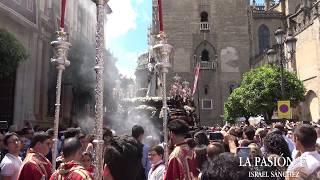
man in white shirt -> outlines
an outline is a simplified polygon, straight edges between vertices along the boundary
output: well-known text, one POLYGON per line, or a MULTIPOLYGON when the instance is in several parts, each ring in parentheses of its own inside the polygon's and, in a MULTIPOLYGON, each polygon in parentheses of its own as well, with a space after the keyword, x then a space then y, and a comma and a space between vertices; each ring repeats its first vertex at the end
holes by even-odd
POLYGON ((13 133, 8 133, 7 135, 6 133, 4 140, 4 144, 8 150, 8 152, 3 159, 0 164, 1 172, 1 178, 4 180, 17 180, 19 174, 20 168, 22 165, 22 161, 19 155, 21 147, 21 144, 17 134, 13 133))
POLYGON ((297 179, 301 177, 306 178, 311 174, 318 168, 320 167, 320 154, 316 151, 315 147, 317 138, 317 134, 315 130, 312 126, 308 125, 301 125, 296 128, 294 132, 294 141, 297 149, 301 154, 301 156, 292 161, 290 165, 287 170, 287 174, 286 179, 297 179))
POLYGON ((152 147, 149 151, 148 157, 151 163, 151 168, 148 174, 148 180, 163 180, 164 173, 165 169, 165 165, 163 161, 164 151, 164 149, 159 145, 152 147))

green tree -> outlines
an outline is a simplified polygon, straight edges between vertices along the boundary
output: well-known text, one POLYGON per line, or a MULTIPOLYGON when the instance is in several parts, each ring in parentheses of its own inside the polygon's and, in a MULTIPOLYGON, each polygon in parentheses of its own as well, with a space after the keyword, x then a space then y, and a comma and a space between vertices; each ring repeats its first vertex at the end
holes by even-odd
POLYGON ((247 122, 249 118, 254 115, 246 110, 244 105, 245 101, 245 99, 242 99, 245 97, 246 89, 242 87, 238 87, 240 88, 237 88, 233 91, 224 105, 224 114, 225 120, 231 123, 234 123, 236 118, 241 117, 245 117, 247 122))
POLYGON ((269 65, 265 65, 249 71, 250 72, 245 73, 242 81, 240 86, 241 90, 236 90, 232 93, 225 106, 226 106, 225 110, 227 115, 230 114, 234 116, 237 115, 245 116, 246 114, 253 115, 258 115, 260 114, 264 116, 266 120, 270 120, 275 109, 276 109, 278 100, 290 100, 292 106, 294 107, 300 102, 304 100, 305 89, 302 82, 297 77, 294 73, 284 70, 284 86, 285 96, 281 98, 281 72, 278 66, 269 65), (230 106, 239 106, 239 105, 243 106, 244 112, 234 113, 229 111, 237 110, 238 107, 227 107, 230 106), (232 95, 234 92, 240 100, 240 104, 234 103, 232 102, 235 95, 232 95))
POLYGON ((0 78, 4 78, 7 77, 12 76, 16 69, 19 63, 27 58, 27 54, 25 49, 23 45, 16 39, 14 35, 3 29, 0 29, 0 78))

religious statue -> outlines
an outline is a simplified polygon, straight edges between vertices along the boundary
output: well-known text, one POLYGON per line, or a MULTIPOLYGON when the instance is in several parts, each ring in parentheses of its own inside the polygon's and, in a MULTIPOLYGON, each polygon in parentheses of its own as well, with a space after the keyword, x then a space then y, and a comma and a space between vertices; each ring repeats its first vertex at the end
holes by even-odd
POLYGON ((175 98, 182 95, 182 86, 180 81, 181 79, 181 77, 177 74, 173 77, 175 81, 171 86, 171 90, 170 88, 169 94, 170 96, 175 98))
POLYGON ((183 84, 182 95, 183 102, 185 103, 189 100, 191 100, 192 92, 190 87, 189 86, 189 82, 185 80, 182 84, 183 84))
POLYGON ((152 56, 150 59, 149 57, 148 69, 149 73, 148 78, 148 86, 147 97, 153 97, 157 96, 157 85, 158 73, 157 71, 155 59, 152 56))

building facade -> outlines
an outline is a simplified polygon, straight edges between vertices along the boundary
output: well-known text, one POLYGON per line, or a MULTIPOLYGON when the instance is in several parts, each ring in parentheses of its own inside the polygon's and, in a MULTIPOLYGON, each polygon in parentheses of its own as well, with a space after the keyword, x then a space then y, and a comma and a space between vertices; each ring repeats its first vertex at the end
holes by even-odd
MULTIPOLYGON (((6 106, 11 100, 12 107, 0 112, 1 121, 7 121, 11 124, 21 126, 25 120, 40 124, 47 125, 52 124, 53 116, 48 112, 53 108, 55 95, 51 96, 55 91, 55 69, 50 62, 50 58, 54 55, 50 43, 55 37, 55 31, 58 30, 60 17, 60 1, 52 0, 0 0, 0 28, 5 29, 16 37, 23 45, 26 49, 29 57, 18 66, 14 80, 0 86, 10 86, 12 91, 6 99, 1 97, 1 106, 6 106)), ((90 42, 94 43, 95 25, 96 20, 95 15, 95 4, 91 1, 68 0, 66 8, 66 21, 65 29, 69 34, 69 38, 71 43, 76 39, 80 37, 86 39, 90 42)), ((70 102, 65 101, 73 101, 63 97, 68 97, 70 93, 71 88, 64 84, 62 88, 62 104, 66 104, 62 108, 62 118, 70 116, 70 102)), ((1 87, 2 94, 7 94, 1 87)))
MULTIPOLYGON (((174 81, 173 77, 177 74, 183 78, 182 81, 186 80, 192 83, 194 79, 194 70, 197 64, 200 63, 200 72, 197 91, 194 97, 195 102, 198 106, 197 111, 203 125, 222 122, 223 116, 223 106, 224 102, 235 87, 239 85, 243 73, 249 69, 250 44, 248 17, 248 12, 249 4, 247 0, 242 0, 238 1, 228 0, 208 1, 210 0, 192 1, 193 0, 178 1, 162 0, 164 32, 168 35, 168 41, 174 48, 174 52, 171 71, 168 77, 168 86, 174 81)), ((157 1, 153 1, 153 21, 151 29, 151 37, 154 37, 159 31, 159 27, 157 11, 158 11, 157 1)))
POLYGON ((289 26, 292 30, 294 35, 297 39, 297 45, 295 61, 296 71, 297 75, 303 82, 306 89, 306 93, 305 102, 301 103, 299 109, 300 119, 307 121, 311 120, 315 122, 319 121, 320 117, 319 95, 320 91, 320 34, 320 9, 320 0, 311 0, 309 1, 305 1, 302 3, 297 3, 296 7, 292 7, 292 14, 290 14, 288 18, 289 26))
MULTIPOLYGON (((282 27, 288 33, 292 34, 297 40, 296 51, 294 56, 286 55, 289 62, 287 62, 286 67, 297 74, 298 78, 303 82, 306 89, 305 100, 297 107, 294 110, 293 118, 297 120, 306 121, 312 121, 316 122, 320 119, 319 93, 319 53, 318 55, 319 47, 319 10, 318 12, 320 1, 318 0, 306 0, 302 1, 298 0, 285 0, 271 6, 270 5, 268 10, 259 10, 263 8, 254 7, 252 15, 253 23, 259 26, 257 22, 258 17, 261 22, 267 27, 270 32, 269 47, 272 47, 275 43, 275 38, 272 37, 274 32, 277 27, 282 27), (272 12, 273 20, 265 17, 272 12), (264 14, 257 17, 257 13, 264 14)), ((251 56, 251 66, 254 67, 267 63, 266 51, 263 51, 257 54, 258 50, 260 50, 259 44, 264 37, 263 35, 262 37, 259 28, 251 32, 258 32, 258 34, 252 36, 256 38, 255 52, 256 56, 251 56)))
MULTIPOLYGON (((202 124, 206 125, 211 124, 221 123, 223 118, 223 112, 224 103, 234 88, 240 84, 243 74, 250 69, 261 65, 267 63, 266 52, 270 48, 275 44, 274 31, 279 27, 281 27, 298 38, 296 57, 288 66, 291 70, 296 70, 298 76, 304 83, 308 91, 306 98, 306 103, 302 103, 298 115, 298 119, 305 120, 306 114, 312 115, 312 120, 318 119, 319 115, 318 86, 318 77, 319 71, 317 66, 319 41, 319 23, 317 11, 318 1, 310 0, 280 0, 276 1, 270 0, 259 1, 251 0, 214 0, 216 1, 204 0, 196 1, 190 0, 178 1, 162 0, 164 31, 168 36, 168 41, 174 48, 173 66, 169 78, 169 86, 173 81, 172 77, 177 73, 186 80, 192 83, 194 80, 194 70, 198 62, 201 66, 198 88, 194 98, 202 124), (310 56, 306 67, 305 52, 310 56), (309 13, 305 13, 306 5, 309 13), (290 28, 295 24, 296 28, 290 28)), ((158 9, 157 1, 153 1, 153 21, 151 29, 151 38, 159 32, 158 9)))

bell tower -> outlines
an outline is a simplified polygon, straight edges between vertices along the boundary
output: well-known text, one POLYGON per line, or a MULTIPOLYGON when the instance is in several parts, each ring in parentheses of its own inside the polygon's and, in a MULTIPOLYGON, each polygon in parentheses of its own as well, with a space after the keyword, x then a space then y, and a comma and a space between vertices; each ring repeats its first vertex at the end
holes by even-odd
POLYGON ((230 90, 239 85, 243 73, 249 69, 249 62, 250 44, 248 32, 249 31, 248 16, 248 0, 201 0, 197 1, 191 0, 176 1, 170 0, 162 0, 164 29, 168 36, 169 43, 174 46, 174 55, 171 74, 168 74, 168 85, 174 81, 172 77, 176 74, 183 77, 182 81, 186 80, 193 84, 195 77, 195 68, 199 67, 197 86, 194 96, 195 103, 197 107, 196 111, 202 125, 206 125, 222 123, 224 108, 224 103, 230 94, 230 90))

